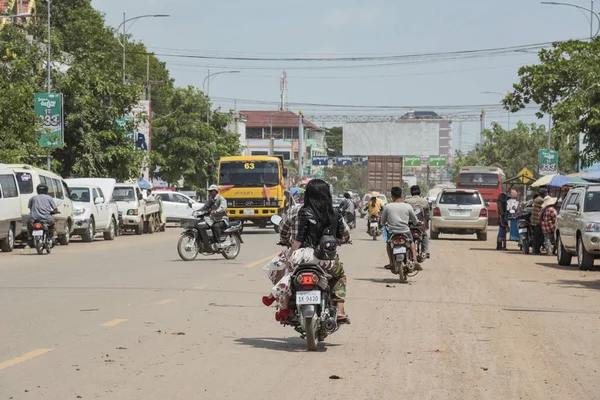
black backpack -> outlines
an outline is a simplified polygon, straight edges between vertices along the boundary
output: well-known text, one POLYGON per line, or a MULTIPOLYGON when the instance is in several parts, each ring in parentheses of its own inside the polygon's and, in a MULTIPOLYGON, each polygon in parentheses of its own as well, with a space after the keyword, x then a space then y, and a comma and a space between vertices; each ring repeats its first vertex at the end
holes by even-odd
POLYGON ((337 250, 338 242, 336 235, 338 230, 338 223, 339 215, 337 210, 334 209, 333 220, 329 228, 326 228, 323 235, 320 240, 315 250, 315 257, 320 260, 334 260, 337 254, 337 250))

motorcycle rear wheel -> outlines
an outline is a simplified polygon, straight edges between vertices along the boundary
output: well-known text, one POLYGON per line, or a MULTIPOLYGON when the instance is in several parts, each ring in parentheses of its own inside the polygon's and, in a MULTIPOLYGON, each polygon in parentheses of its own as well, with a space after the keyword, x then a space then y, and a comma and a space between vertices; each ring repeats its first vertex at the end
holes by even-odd
POLYGON ((404 283, 408 281, 407 280, 405 273, 404 267, 404 263, 400 261, 396 261, 396 269, 397 269, 400 282, 400 283, 404 283))
POLYGON ((522 250, 524 254, 528 255, 530 252, 530 244, 528 240, 523 240, 522 245, 522 250))
POLYGON ((44 247, 42 241, 40 240, 36 240, 35 243, 35 247, 37 251, 37 255, 38 253, 39 255, 43 254, 44 247))
POLYGON ((318 342, 316 317, 306 318, 306 333, 307 347, 308 351, 316 351, 318 342))
POLYGON ((177 247, 178 253, 182 260, 187 261, 191 261, 195 260, 198 254, 199 250, 194 236, 192 235, 186 234, 181 236, 178 242, 177 247), (190 250, 186 250, 186 246, 191 245, 194 247, 190 250), (192 242, 190 245, 190 241, 192 242))

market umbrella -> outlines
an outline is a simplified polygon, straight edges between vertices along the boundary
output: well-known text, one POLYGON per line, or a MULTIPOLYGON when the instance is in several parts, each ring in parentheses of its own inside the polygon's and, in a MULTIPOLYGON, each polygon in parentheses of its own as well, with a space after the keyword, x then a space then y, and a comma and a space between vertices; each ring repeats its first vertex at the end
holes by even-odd
POLYGON ((290 189, 290 193, 293 195, 300 194, 304 192, 304 189, 296 187, 294 187, 290 189))
POLYGON ((600 181, 600 172, 589 172, 591 173, 586 173, 581 176, 581 178, 586 180, 587 181, 593 181, 595 182, 600 181))
POLYGON ((551 175, 545 176, 541 178, 532 184, 532 187, 544 187, 542 186, 550 187, 559 188, 569 184, 586 183, 586 181, 580 178, 564 176, 564 175, 557 174, 555 175, 551 175))

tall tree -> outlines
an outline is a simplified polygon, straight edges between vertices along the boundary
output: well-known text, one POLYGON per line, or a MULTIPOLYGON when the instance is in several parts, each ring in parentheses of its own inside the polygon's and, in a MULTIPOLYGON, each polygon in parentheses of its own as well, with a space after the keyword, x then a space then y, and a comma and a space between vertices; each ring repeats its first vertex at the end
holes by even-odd
POLYGON ((335 193, 338 194, 351 190, 357 191, 361 193, 365 193, 367 189, 368 179, 368 172, 367 168, 361 165, 354 165, 352 166, 335 166, 324 169, 324 179, 332 184, 335 193))
POLYGON ((326 131, 326 139, 328 150, 328 155, 333 156, 339 156, 343 155, 343 127, 332 127, 326 131))

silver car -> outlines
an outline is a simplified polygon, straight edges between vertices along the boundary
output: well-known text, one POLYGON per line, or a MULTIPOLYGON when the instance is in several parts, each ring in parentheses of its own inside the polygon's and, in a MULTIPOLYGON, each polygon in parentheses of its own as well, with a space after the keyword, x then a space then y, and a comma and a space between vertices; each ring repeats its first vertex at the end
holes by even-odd
POLYGON ((455 234, 476 234, 479 241, 487 241, 488 213, 487 207, 481 195, 477 190, 455 189, 442 189, 433 205, 431 221, 431 239, 438 239, 440 233, 455 234))
POLYGON ((595 258, 600 257, 600 185, 574 187, 568 194, 562 205, 557 221, 556 231, 557 243, 557 253, 558 263, 563 266, 570 266, 573 256, 577 256, 578 267, 582 270, 588 270, 593 267, 595 258))

